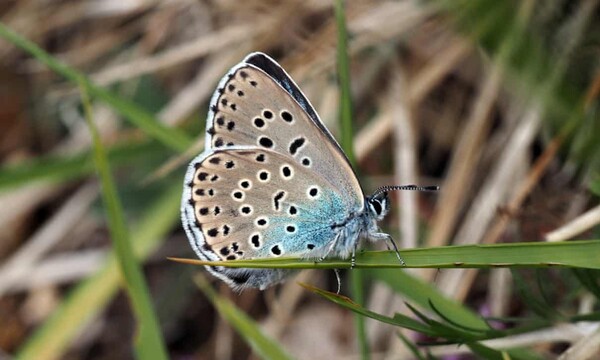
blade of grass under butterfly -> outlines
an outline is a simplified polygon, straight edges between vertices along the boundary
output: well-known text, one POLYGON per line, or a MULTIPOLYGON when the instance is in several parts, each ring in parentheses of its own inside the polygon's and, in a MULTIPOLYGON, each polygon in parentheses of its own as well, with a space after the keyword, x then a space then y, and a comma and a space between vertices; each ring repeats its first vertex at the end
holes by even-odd
POLYGON ((150 136, 165 144, 167 146, 181 153, 192 144, 192 140, 186 135, 177 129, 168 127, 159 122, 149 113, 131 102, 121 98, 108 90, 95 85, 81 73, 60 61, 43 50, 34 43, 16 33, 0 22, 0 37, 4 38, 16 46, 29 53, 39 61, 47 66, 53 71, 79 86, 83 86, 89 94, 104 102, 150 136))
MULTIPOLYGON (((556 267, 600 269, 600 240, 583 240, 579 241, 557 242, 506 243, 504 244, 447 246, 431 248, 403 249, 402 255, 407 265, 401 265, 398 261, 394 251, 368 251, 357 254, 355 268, 404 268, 408 267, 431 268, 491 268, 495 267, 526 268, 556 267)), ((350 268, 350 260, 328 259, 317 262, 305 259, 282 257, 283 258, 224 261, 214 262, 191 259, 172 259, 191 264, 246 268, 324 269, 339 269, 350 268)))
POLYGON ((86 121, 92 137, 94 158, 96 166, 100 179, 102 191, 101 191, 112 242, 133 310, 136 315, 137 323, 137 334, 135 344, 136 355, 140 359, 167 359, 167 352, 156 315, 154 311, 149 291, 140 266, 135 257, 131 243, 123 209, 119 198, 108 161, 96 127, 92 118, 91 107, 86 88, 82 85, 81 90, 86 121))
POLYGON ((276 341, 268 337, 257 324, 242 311, 237 308, 234 304, 227 299, 217 294, 216 292, 203 277, 200 275, 195 277, 196 283, 200 289, 210 301, 219 313, 240 335, 250 346, 259 357, 265 359, 292 359, 279 345, 276 341))

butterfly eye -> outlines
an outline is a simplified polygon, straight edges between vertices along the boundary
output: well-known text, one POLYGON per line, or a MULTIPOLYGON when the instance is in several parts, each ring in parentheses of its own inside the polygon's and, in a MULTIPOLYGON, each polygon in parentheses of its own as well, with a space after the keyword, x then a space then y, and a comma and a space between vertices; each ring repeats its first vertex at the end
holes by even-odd
POLYGON ((372 210, 376 215, 380 215, 382 211, 382 207, 378 200, 375 200, 370 203, 372 210))

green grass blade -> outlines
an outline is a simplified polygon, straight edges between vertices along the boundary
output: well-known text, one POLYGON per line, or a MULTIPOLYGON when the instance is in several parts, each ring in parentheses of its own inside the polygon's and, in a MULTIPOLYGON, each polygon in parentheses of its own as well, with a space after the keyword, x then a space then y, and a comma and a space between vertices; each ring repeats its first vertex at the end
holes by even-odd
POLYGON ((522 357, 518 355, 510 353, 509 351, 504 351, 496 350, 478 343, 474 342, 470 343, 465 344, 473 351, 473 353, 479 356, 484 359, 493 360, 504 360, 508 359, 515 360, 519 360, 530 359, 530 357, 522 357))
POLYGON ((600 285, 598 281, 600 278, 600 271, 596 270, 580 269, 573 269, 574 274, 585 288, 591 293, 596 296, 597 299, 600 300, 600 285))
POLYGON ((512 271, 512 276, 516 285, 516 292, 523 301, 523 303, 526 303, 529 309, 530 309, 542 319, 556 319, 558 315, 555 310, 551 305, 544 301, 542 297, 533 293, 532 288, 530 284, 526 283, 525 279, 516 271, 512 271))
MULTIPOLYGON (((335 13, 337 29, 337 72, 339 84, 340 98, 339 119, 341 134, 341 146, 352 165, 356 164, 353 151, 353 129, 352 125, 353 115, 353 111, 351 95, 347 29, 346 25, 344 0, 336 0, 335 5, 335 13)), ((362 359, 369 359, 369 347, 364 318, 358 314, 355 318, 355 323, 359 347, 362 359)), ((351 289, 353 294, 354 300, 360 304, 364 304, 364 286, 363 275, 359 269, 350 273, 351 289)))
POLYGON ((413 304, 417 304, 423 309, 439 312, 452 321, 467 327, 484 331, 489 329, 487 323, 479 316, 457 302, 447 298, 438 291, 435 287, 428 283, 424 282, 405 271, 392 271, 385 269, 369 269, 367 274, 385 283, 396 292, 401 294, 413 304), (432 304, 436 309, 431 308, 432 304))
POLYGON ((255 322, 228 300, 218 295, 215 291, 202 276, 196 276, 196 283, 217 310, 223 319, 225 319, 244 339, 258 356, 263 359, 291 359, 291 357, 281 348, 277 342, 265 335, 261 329, 255 322))
POLYGON ((341 146, 353 166, 355 162, 353 150, 353 128, 352 124, 353 118, 353 111, 351 93, 348 48, 348 37, 345 17, 344 0, 336 0, 335 11, 337 30, 337 72, 339 84, 340 98, 339 119, 341 134, 340 133, 341 146))
MULTIPOLYGON (((91 160, 92 156, 91 152, 84 152, 75 155, 61 156, 54 155, 38 157, 23 163, 14 165, 10 165, 0 168, 0 191, 4 191, 25 185, 32 182, 47 182, 58 183, 77 179, 91 173, 95 170, 94 164, 91 160)), ((107 149, 107 156, 110 163, 114 165, 119 165, 128 163, 135 159, 164 151, 164 148, 155 142, 147 141, 137 143, 129 141, 126 143, 118 144, 107 149)))
POLYGON ((165 126, 154 118, 151 114, 142 109, 136 105, 117 96, 107 90, 95 85, 81 73, 65 64, 49 54, 32 42, 17 34, 0 22, 0 36, 33 56, 39 61, 47 66, 52 70, 78 86, 83 86, 89 94, 103 101, 108 105, 150 136, 170 147, 178 152, 182 152, 192 144, 192 140, 183 133, 176 129, 165 126))
MULTIPOLYGON (((400 265, 394 251, 369 251, 357 254, 355 268, 404 268, 408 267, 423 268, 491 268, 495 267, 526 268, 558 267, 600 269, 600 240, 581 240, 583 241, 515 243, 484 245, 447 246, 431 248, 403 249, 402 255, 407 265, 400 265)), ((213 262, 190 259, 175 259, 179 261, 197 265, 207 265, 246 268, 322 269, 336 269, 350 268, 350 260, 328 259, 318 262, 303 259, 282 257, 282 258, 228 261, 218 262, 213 262)))
POLYGON ((430 328, 430 327, 418 321, 404 315, 398 314, 393 318, 376 313, 369 310, 351 300, 350 298, 320 289, 307 284, 299 284, 309 291, 325 298, 326 299, 344 307, 362 316, 365 316, 381 322, 417 331, 430 336, 434 336, 436 335, 430 328))
POLYGON ((99 174, 101 184, 103 200, 112 242, 131 303, 137 319, 138 327, 138 332, 135 344, 136 354, 139 359, 168 359, 167 354, 157 318, 154 312, 150 294, 140 266, 137 261, 131 244, 122 206, 112 176, 109 164, 98 132, 93 121, 86 89, 82 85, 82 93, 85 116, 93 141, 94 160, 99 174))
MULTIPOLYGON (((415 359, 420 360, 426 360, 426 358, 420 353, 418 348, 410 339, 405 336, 400 332, 396 333, 400 339, 404 344, 409 351, 411 352, 415 359)), ((435 359, 432 357, 430 357, 430 359, 435 359)))
MULTIPOLYGON (((357 313, 354 318, 360 353, 363 360, 370 358, 370 354, 365 321, 362 315, 357 313)), ((354 300, 358 304, 365 304, 364 285, 364 277, 361 269, 354 269, 350 274, 351 290, 354 300)))
MULTIPOLYGON (((95 318, 114 296, 119 288, 120 278, 118 265, 113 252, 98 272, 79 284, 70 292, 48 320, 33 333, 21 347, 16 355, 18 359, 43 359, 60 358, 72 339, 76 336, 82 328, 95 318)), ((179 221, 179 211, 181 195, 181 185, 173 183, 169 188, 157 193, 156 200, 148 206, 138 222, 132 226, 131 236, 135 253, 138 259, 142 260, 146 258, 160 246, 164 237, 179 221)))

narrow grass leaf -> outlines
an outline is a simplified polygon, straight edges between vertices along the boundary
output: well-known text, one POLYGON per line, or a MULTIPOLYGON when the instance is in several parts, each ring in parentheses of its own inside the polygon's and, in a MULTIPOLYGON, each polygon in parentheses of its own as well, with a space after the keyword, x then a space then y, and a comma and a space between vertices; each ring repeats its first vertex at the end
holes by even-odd
MULTIPOLYGON (((43 359, 62 358, 65 350, 69 344, 101 311, 117 293, 121 280, 117 261, 113 251, 109 256, 98 272, 80 283, 66 295, 65 299, 57 308, 46 322, 36 329, 19 350, 16 357, 20 359, 43 359)), ((135 253, 138 259, 143 260, 153 253, 161 244, 165 236, 179 221, 179 211, 181 191, 180 183, 174 183, 162 191, 157 192, 155 199, 141 216, 139 221, 132 226, 131 236, 135 253)))
POLYGON ((511 356, 506 352, 493 349, 476 342, 466 343, 466 344, 473 352, 475 354, 484 359, 493 360, 519 360, 524 358, 511 356))
MULTIPOLYGON (((337 32, 337 74, 340 94, 339 117, 341 146, 345 153, 351 164, 355 165, 355 160, 353 150, 353 140, 354 136, 352 123, 353 119, 353 110, 351 94, 349 61, 348 50, 348 37, 346 24, 345 5, 345 0, 335 0, 335 13, 337 32)), ((359 315, 355 316, 356 333, 362 360, 370 358, 369 352, 369 347, 365 324, 363 317, 359 315)), ((360 304, 365 302, 363 273, 358 269, 350 274, 351 287, 354 299, 360 304)))
POLYGON ((593 294, 600 301, 600 286, 598 283, 598 279, 600 279, 600 271, 596 270, 582 269, 572 269, 573 272, 578 279, 585 288, 593 294))
POLYGON ((227 299, 220 296, 215 291, 209 284, 204 277, 200 275, 195 277, 195 282, 217 310, 223 319, 225 319, 240 335, 250 346, 261 359, 291 359, 291 357, 281 348, 277 342, 266 335, 256 323, 227 299))
POLYGON ((474 329, 488 330, 489 326, 482 318, 456 301, 447 298, 442 294, 433 286, 413 276, 409 273, 405 271, 392 271, 385 269, 369 269, 367 274, 376 279, 382 281, 397 293, 402 294, 403 298, 409 299, 412 304, 416 304, 422 308, 441 313, 452 321, 474 329))
MULTIPOLYGON (((564 267, 577 268, 600 269, 600 240, 582 240, 584 241, 515 243, 482 245, 448 246, 430 248, 404 249, 402 255, 406 262, 406 266, 400 265, 394 251, 367 251, 357 255, 355 268, 493 268, 497 267, 520 268, 564 267)), ((328 259, 318 262, 306 259, 281 257, 283 258, 224 261, 214 262, 191 259, 171 259, 180 262, 197 265, 206 265, 245 268, 323 269, 349 269, 351 264, 349 260, 335 259, 328 259)))
POLYGON ((131 244, 123 210, 116 189, 108 161, 97 130, 93 122, 89 100, 86 89, 82 86, 82 94, 85 117, 92 136, 94 157, 95 162, 100 178, 103 199, 113 246, 119 263, 122 275, 126 285, 126 289, 138 322, 138 332, 135 346, 137 357, 141 359, 168 359, 166 349, 161 333, 159 324, 153 309, 151 298, 140 266, 136 258, 131 244))
POLYGON ((435 336, 436 334, 426 325, 409 317, 399 314, 392 318, 371 311, 356 303, 347 297, 320 289, 307 284, 300 283, 300 285, 309 291, 350 310, 356 313, 373 319, 385 323, 417 331, 430 336, 435 336))
POLYGON ((554 319, 558 317, 558 315, 552 306, 548 304, 541 298, 537 296, 531 291, 531 287, 517 271, 512 271, 512 276, 515 282, 517 292, 522 299, 524 303, 528 305, 528 308, 532 309, 540 318, 547 319, 554 319))
POLYGON ((420 352, 417 346, 408 338, 400 332, 397 332, 397 334, 400 339, 417 360, 423 360, 427 360, 426 359, 420 352))

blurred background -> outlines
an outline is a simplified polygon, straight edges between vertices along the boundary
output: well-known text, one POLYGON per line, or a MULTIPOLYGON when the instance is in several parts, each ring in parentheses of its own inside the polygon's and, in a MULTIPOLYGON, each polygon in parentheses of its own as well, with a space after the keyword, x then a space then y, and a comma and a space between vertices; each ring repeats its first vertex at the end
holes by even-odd
MULTIPOLYGON (((511 1, 393 1, 362 0, 346 2, 355 135, 354 144, 361 181, 367 193, 384 184, 440 185, 437 194, 393 193, 393 210, 382 225, 404 248, 488 243, 598 238, 599 150, 598 93, 600 89, 600 14, 597 0, 511 1), (564 229, 586 211, 593 219, 584 226, 564 229)), ((261 50, 279 61, 301 87, 331 131, 337 135, 339 97, 335 65, 337 31, 332 1, 136 0, 3 0, 0 4, 0 22, 122 99, 144 109, 167 128, 177 128, 187 142, 171 148, 123 117, 127 104, 95 100, 91 110, 111 162, 134 246, 141 260, 168 351, 172 359, 255 359, 249 347, 223 319, 194 283, 193 276, 204 269, 170 262, 165 257, 195 257, 179 221, 179 204, 186 163, 202 150, 208 102, 220 78, 249 52, 261 50)), ((0 310, 0 359, 19 354, 45 354, 44 358, 85 359, 131 359, 136 326, 128 298, 121 288, 94 168, 89 131, 84 120, 78 87, 5 39, 0 39, 0 310)), ((292 281, 268 290, 234 293, 214 278, 206 278, 296 358, 359 358, 352 313, 300 289, 295 281, 304 281, 335 292, 335 278, 331 271, 305 271, 292 281)), ((412 270, 411 274, 435 285, 443 293, 486 317, 522 317, 530 313, 527 301, 518 296, 510 270, 412 270)), ((505 339, 510 345, 534 348, 541 358, 555 358, 580 339, 598 330, 597 321, 588 327, 548 328, 546 333, 532 332, 528 338, 505 339)), ((543 281, 555 285, 547 301, 558 310, 572 314, 597 308, 597 299, 584 291, 568 272, 544 271, 543 281)), ((392 327, 367 321, 367 333, 374 358, 412 358, 392 327)), ((367 308, 388 315, 407 311, 402 295, 369 277, 365 294, 367 308)), ((458 346, 432 349, 439 358, 476 358, 458 346)), ((342 294, 349 294, 347 274, 343 274, 342 294)), ((537 275, 523 270, 524 281, 537 275)))

